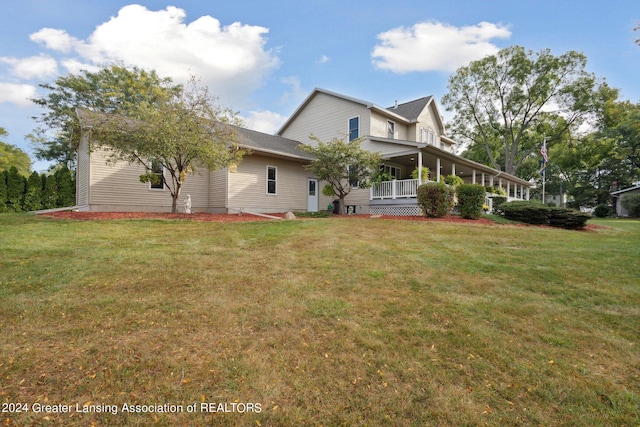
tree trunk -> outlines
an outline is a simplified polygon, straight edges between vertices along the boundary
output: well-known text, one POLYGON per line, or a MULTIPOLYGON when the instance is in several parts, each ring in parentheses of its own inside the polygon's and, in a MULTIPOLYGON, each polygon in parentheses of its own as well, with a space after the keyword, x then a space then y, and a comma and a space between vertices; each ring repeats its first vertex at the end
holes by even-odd
POLYGON ((181 183, 178 183, 177 186, 175 193, 173 196, 172 205, 172 213, 178 213, 178 202, 181 191, 181 183))

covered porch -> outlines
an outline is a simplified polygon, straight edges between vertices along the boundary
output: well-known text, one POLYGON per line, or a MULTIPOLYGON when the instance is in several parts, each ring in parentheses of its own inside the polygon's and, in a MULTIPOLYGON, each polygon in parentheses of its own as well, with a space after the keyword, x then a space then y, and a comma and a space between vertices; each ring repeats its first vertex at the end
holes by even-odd
POLYGON ((417 206, 417 188, 422 184, 428 182, 440 182, 448 175, 455 175, 459 177, 466 183, 483 185, 487 190, 486 203, 492 211, 492 197, 498 196, 506 197, 507 201, 522 200, 529 200, 531 183, 516 177, 445 151, 432 146, 425 146, 394 153, 386 156, 385 167, 395 167, 403 173, 396 172, 397 179, 374 184, 369 190, 370 208, 371 212, 390 214, 392 206, 402 207, 402 212, 406 211, 407 206, 417 206), (420 170, 419 165, 429 168, 429 176, 418 174, 418 178, 410 178, 411 172, 416 169, 420 170))

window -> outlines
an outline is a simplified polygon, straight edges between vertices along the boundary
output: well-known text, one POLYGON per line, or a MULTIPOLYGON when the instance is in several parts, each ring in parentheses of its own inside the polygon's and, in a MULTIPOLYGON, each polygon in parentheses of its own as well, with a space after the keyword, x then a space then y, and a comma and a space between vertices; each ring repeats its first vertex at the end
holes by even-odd
POLYGON ((436 145, 436 136, 433 130, 429 128, 422 128, 421 131, 421 142, 426 143, 430 145, 436 145))
POLYGON ((392 121, 388 120, 387 122, 387 126, 388 138, 393 139, 395 138, 395 123, 392 121))
POLYGON ((349 119, 348 125, 349 129, 349 141, 353 141, 353 140, 358 138, 359 136, 359 117, 354 117, 349 119))
POLYGON ((352 166, 348 166, 347 173, 348 173, 348 177, 349 185, 353 188, 359 188, 358 172, 357 168, 352 166))
POLYGON ((394 179, 400 179, 401 175, 401 169, 398 167, 386 165, 381 165, 380 167, 380 171, 385 173, 389 175, 394 179))
POLYGON ((157 160, 151 160, 151 168, 150 172, 151 176, 150 185, 150 189, 156 189, 163 190, 165 182, 164 181, 164 168, 161 162, 157 160))
POLYGON ((277 185, 276 186, 277 180, 277 168, 272 166, 267 166, 266 187, 266 193, 270 195, 276 195, 277 185))

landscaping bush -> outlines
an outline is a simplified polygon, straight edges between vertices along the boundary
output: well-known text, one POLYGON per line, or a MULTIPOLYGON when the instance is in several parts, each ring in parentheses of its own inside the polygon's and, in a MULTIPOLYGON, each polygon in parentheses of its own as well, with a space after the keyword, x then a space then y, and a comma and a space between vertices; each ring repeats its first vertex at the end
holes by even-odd
POLYGON ((505 218, 516 221, 531 224, 548 224, 548 215, 550 208, 539 203, 527 201, 517 201, 513 202, 505 203, 500 206, 500 212, 505 218))
POLYGON ((477 219, 482 215, 486 193, 485 189, 482 185, 472 184, 462 184, 457 187, 458 207, 462 218, 473 219, 477 219))
POLYGON ((443 217, 450 213, 453 207, 455 191, 451 188, 447 187, 444 183, 437 183, 431 182, 419 186, 417 190, 417 201, 422 210, 427 217, 443 217))
POLYGON ((568 209, 555 207, 557 208, 551 208, 549 212, 549 226, 558 227, 566 229, 575 229, 584 228, 587 221, 591 218, 590 214, 568 209))
POLYGON ((492 204, 494 212, 499 212, 499 209, 501 205, 507 201, 507 197, 503 196, 493 196, 491 197, 492 201, 492 204))
POLYGON ((608 205, 604 204, 599 204, 594 210, 594 216, 598 217, 599 218, 604 218, 610 215, 610 209, 608 205))
POLYGON ((640 194, 628 194, 623 196, 621 202, 622 206, 626 209, 631 217, 640 217, 640 194))
POLYGON ((569 229, 574 229, 583 228, 591 215, 565 208, 546 206, 535 202, 517 201, 501 204, 500 209, 501 215, 508 219, 529 224, 540 225, 547 225, 569 229))

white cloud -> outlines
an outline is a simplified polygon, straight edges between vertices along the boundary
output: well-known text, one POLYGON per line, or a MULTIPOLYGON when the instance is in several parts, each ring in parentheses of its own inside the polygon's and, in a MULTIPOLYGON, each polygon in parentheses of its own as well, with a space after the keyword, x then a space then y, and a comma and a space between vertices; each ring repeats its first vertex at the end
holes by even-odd
POLYGON ((499 49, 489 41, 496 38, 509 38, 511 34, 508 28, 502 25, 484 22, 474 26, 457 27, 433 21, 415 24, 411 28, 401 27, 378 34, 379 43, 374 48, 372 54, 374 65, 381 69, 385 69, 398 73, 417 71, 455 71, 458 67, 466 65, 471 61, 496 53, 499 49))
POLYGON ((31 85, 25 84, 0 83, 0 103, 12 103, 22 107, 34 106, 30 99, 37 97, 36 87, 31 85))
POLYGON ((322 64, 326 63, 330 61, 330 58, 328 56, 324 55, 322 55, 318 61, 318 63, 322 64))
POLYGON ((81 41, 69 35, 66 31, 58 29, 48 28, 46 27, 30 35, 30 39, 35 42, 43 45, 49 49, 62 52, 70 52, 74 46, 78 45, 81 41))
POLYGON ((49 56, 42 54, 39 55, 21 59, 10 57, 0 57, 0 61, 11 65, 11 73, 15 76, 29 80, 34 78, 38 78, 57 75, 58 69, 56 60, 49 56))
POLYGON ((243 98, 261 85, 264 77, 280 64, 275 52, 265 49, 267 28, 242 24, 238 22, 223 27, 218 20, 210 16, 203 16, 190 23, 185 23, 186 14, 183 9, 171 6, 159 11, 152 11, 142 6, 133 4, 121 8, 117 16, 98 26, 86 40, 79 40, 60 30, 45 28, 31 35, 31 39, 52 50, 77 56, 64 58, 62 62, 70 72, 117 63, 136 66, 146 69, 155 69, 160 76, 169 76, 179 83, 184 83, 193 75, 199 76, 212 92, 225 101, 240 102, 243 98))
POLYGON ((257 131, 269 134, 273 134, 280 128, 287 118, 277 113, 269 111, 249 111, 249 117, 244 118, 244 119, 248 128, 257 131))

